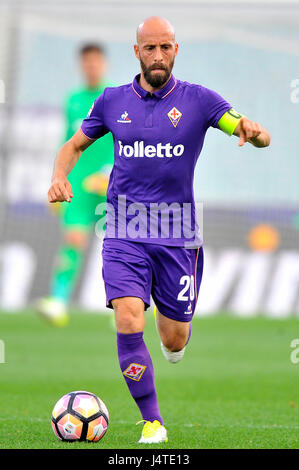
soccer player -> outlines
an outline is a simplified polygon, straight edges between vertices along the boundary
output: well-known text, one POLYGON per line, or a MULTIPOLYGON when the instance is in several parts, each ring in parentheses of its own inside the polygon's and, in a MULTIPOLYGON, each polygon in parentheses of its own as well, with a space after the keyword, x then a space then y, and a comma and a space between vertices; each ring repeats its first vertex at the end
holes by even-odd
MULTIPOLYGON (((55 325, 60 326, 66 325, 69 319, 67 308, 78 277, 80 273, 84 252, 90 235, 96 222, 95 209, 99 203, 106 201, 106 194, 109 178, 109 174, 112 168, 114 158, 113 141, 110 133, 85 152, 84 157, 78 163, 69 176, 69 180, 75 194, 72 204, 63 203, 58 210, 60 217, 63 234, 63 241, 58 254, 51 282, 50 296, 39 300, 37 304, 37 310, 48 320, 55 325)), ((65 108, 66 130, 65 142, 69 140, 81 124, 96 98, 103 93, 106 86, 104 79, 107 66, 105 51, 102 45, 90 43, 83 46, 80 50, 80 63, 85 83, 83 87, 75 90, 67 97, 65 108)))
POLYGON ((178 48, 173 28, 168 21, 159 17, 151 17, 143 22, 137 29, 137 42, 134 46, 135 54, 140 63, 141 71, 130 84, 108 89, 95 102, 92 111, 72 138, 61 148, 55 163, 52 183, 48 194, 50 202, 71 201, 74 193, 66 175, 77 162, 82 152, 110 131, 114 138, 115 163, 110 177, 107 195, 107 229, 102 251, 104 279, 108 306, 113 308, 115 313, 119 364, 130 393, 140 410, 144 423, 140 443, 159 443, 167 441, 167 433, 158 405, 152 360, 143 338, 145 322, 144 311, 149 307, 151 294, 157 307, 156 319, 163 355, 173 364, 181 360, 191 335, 191 322, 198 296, 203 267, 203 252, 200 239, 196 235, 195 206, 193 192, 194 169, 208 129, 212 127, 239 137, 240 148, 247 142, 256 147, 267 147, 271 137, 265 128, 233 110, 232 105, 215 92, 202 86, 178 80, 171 74, 178 48))

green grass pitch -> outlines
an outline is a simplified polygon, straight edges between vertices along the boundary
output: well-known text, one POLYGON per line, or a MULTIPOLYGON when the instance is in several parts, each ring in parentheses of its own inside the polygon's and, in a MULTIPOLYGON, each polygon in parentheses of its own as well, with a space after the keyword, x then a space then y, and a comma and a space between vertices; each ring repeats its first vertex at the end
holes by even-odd
MULTIPOLYGON (((245 320, 223 315, 211 318, 194 318, 193 323, 193 334, 182 362, 174 365, 167 362, 162 355, 152 313, 148 312, 145 338, 154 362, 160 407, 170 439, 167 444, 146 446, 152 448, 297 448, 299 441, 299 365, 290 362, 290 341, 298 336, 298 319, 278 320, 259 318, 245 320)), ((129 449, 145 447, 137 444, 143 426, 134 424, 141 418, 121 376, 117 359, 115 335, 108 316, 74 312, 69 327, 62 329, 53 328, 28 311, 21 314, 0 314, 0 337, 5 343, 6 362, 0 366, 0 448, 98 448, 129 449), (50 417, 53 406, 62 395, 73 390, 87 390, 101 396, 110 411, 110 425, 107 433, 100 443, 63 443, 56 438, 51 429, 50 417)))

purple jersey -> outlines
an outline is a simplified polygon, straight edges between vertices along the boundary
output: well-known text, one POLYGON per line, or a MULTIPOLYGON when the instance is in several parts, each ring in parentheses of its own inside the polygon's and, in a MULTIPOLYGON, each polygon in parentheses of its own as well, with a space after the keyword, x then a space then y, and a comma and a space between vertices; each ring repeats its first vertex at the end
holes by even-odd
POLYGON ((110 131, 114 139, 114 165, 110 177, 107 195, 107 224, 106 237, 119 238, 146 243, 156 243, 173 246, 186 246, 186 242, 198 237, 196 233, 195 208, 193 185, 195 165, 202 149, 206 132, 209 127, 218 127, 218 121, 232 106, 215 92, 202 86, 178 80, 173 76, 163 88, 152 94, 139 87, 139 74, 132 83, 114 88, 106 88, 96 101, 89 115, 83 122, 81 127, 82 131, 88 138, 96 140, 110 131))

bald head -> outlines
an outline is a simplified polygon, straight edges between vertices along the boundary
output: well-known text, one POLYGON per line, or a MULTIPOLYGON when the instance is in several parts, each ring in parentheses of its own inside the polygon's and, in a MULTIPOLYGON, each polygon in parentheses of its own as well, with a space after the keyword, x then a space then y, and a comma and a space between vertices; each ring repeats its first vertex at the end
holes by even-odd
POLYGON ((174 29, 170 23, 164 18, 154 16, 147 19, 137 27, 137 42, 134 46, 135 55, 140 62, 141 68, 141 86, 150 91, 160 88, 165 85, 170 78, 171 73, 178 50, 178 45, 175 41, 175 34, 174 29))
POLYGON ((158 16, 153 16, 148 18, 142 23, 138 26, 137 31, 136 38, 138 43, 145 41, 149 38, 156 37, 154 38, 161 37, 166 37, 174 42, 175 42, 175 32, 173 27, 168 20, 158 16))

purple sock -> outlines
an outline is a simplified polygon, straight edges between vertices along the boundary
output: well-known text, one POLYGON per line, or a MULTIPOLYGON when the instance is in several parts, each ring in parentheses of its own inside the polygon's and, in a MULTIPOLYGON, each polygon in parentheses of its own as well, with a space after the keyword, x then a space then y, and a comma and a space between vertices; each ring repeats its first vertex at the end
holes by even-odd
POLYGON ((117 341, 119 364, 131 394, 139 408, 144 420, 151 421, 157 420, 163 425, 163 420, 160 414, 157 399, 154 377, 154 371, 152 361, 143 339, 143 331, 138 333, 128 334, 117 333, 117 341))
POLYGON ((189 326, 189 332, 187 341, 185 346, 188 344, 192 333, 192 325, 190 321, 189 326))

